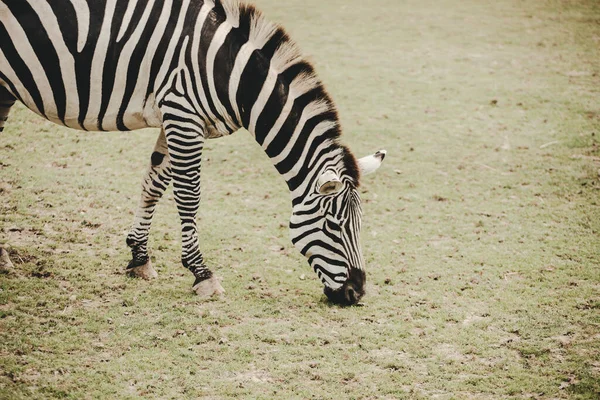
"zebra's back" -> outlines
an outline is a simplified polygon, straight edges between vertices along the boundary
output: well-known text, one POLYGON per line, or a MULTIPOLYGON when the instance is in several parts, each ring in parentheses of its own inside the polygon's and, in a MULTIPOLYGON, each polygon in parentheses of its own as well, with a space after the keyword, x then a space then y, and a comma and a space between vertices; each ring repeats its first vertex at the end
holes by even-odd
POLYGON ((160 119, 153 100, 158 79, 165 80, 172 66, 170 62, 175 50, 181 46, 183 22, 178 20, 178 15, 188 0, 133 0, 128 2, 116 0, 97 1, 79 0, 0 0, 0 83, 29 108, 51 121, 77 129, 96 130, 128 130, 160 125, 160 119))

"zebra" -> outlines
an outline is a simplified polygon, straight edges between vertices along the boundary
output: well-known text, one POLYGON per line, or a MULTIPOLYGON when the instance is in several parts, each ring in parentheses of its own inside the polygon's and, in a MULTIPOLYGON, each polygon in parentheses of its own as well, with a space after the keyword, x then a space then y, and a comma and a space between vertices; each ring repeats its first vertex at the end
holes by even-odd
POLYGON ((0 128, 2 132, 10 109, 17 100, 47 120, 71 128, 88 131, 128 131, 149 127, 161 128, 143 180, 141 198, 126 242, 133 255, 126 271, 148 279, 157 275, 150 263, 147 245, 150 227, 157 203, 171 182, 181 225, 181 262, 195 277, 192 288, 198 295, 208 297, 224 293, 220 281, 206 265, 199 244, 196 216, 199 208, 201 159, 205 140, 225 136, 245 127, 263 149, 287 184, 291 194, 292 212, 289 224, 291 241, 308 262, 324 285, 324 293, 332 302, 344 305, 356 304, 365 293, 366 278, 364 260, 359 241, 362 213, 358 189, 360 177, 377 170, 386 155, 384 150, 358 160, 340 140, 341 130, 338 114, 332 99, 317 76, 314 68, 282 27, 268 20, 255 6, 236 0, 0 0, 0 128))

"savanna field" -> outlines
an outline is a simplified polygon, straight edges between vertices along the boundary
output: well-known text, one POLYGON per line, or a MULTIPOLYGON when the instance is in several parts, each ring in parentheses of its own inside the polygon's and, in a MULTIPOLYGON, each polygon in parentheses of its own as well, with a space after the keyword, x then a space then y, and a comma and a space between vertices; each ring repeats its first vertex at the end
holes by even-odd
POLYGON ((199 225, 206 262, 223 280, 226 296, 203 302, 191 292, 192 275, 180 265, 180 226, 171 189, 160 203, 150 237, 151 258, 160 277, 149 282, 125 276, 130 254, 124 242, 138 202, 141 181, 158 133, 157 129, 126 133, 83 133, 53 125, 19 105, 13 109, 0 140, 0 243, 7 248, 15 268, 0 272, 0 399, 147 399, 209 398, 213 399, 599 399, 600 390, 600 3, 593 0, 376 0, 372 1, 256 0, 269 18, 283 24, 313 62, 337 105, 344 127, 343 141, 360 157, 385 148, 389 153, 379 171, 362 179, 363 220, 362 243, 367 265, 368 292, 359 306, 344 308, 327 303, 320 281, 288 239, 288 222, 291 209, 287 187, 261 149, 245 131, 207 143, 202 170, 203 191, 199 225))

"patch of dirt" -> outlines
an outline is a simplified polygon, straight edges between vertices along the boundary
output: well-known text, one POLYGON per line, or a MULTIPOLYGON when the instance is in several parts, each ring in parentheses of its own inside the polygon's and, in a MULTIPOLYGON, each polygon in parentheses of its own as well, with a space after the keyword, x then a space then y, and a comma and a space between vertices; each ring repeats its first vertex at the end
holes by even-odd
POLYGON ((462 362, 469 360, 465 355, 460 352, 456 347, 451 344, 444 343, 437 346, 434 350, 437 355, 444 360, 462 362))
POLYGON ((235 375, 234 379, 242 385, 245 383, 255 383, 264 384, 271 383, 273 380, 269 373, 263 370, 257 370, 253 367, 248 371, 243 373, 239 373, 235 375))

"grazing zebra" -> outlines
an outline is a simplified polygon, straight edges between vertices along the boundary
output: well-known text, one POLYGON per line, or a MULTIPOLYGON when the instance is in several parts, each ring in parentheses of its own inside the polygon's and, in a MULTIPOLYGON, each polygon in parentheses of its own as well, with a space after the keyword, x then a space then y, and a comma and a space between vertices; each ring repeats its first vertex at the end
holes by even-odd
POLYGON ((207 296, 224 293, 219 281, 206 266, 199 248, 196 220, 200 197, 200 163, 205 139, 228 135, 243 127, 252 134, 287 183, 292 196, 291 240, 308 261, 325 286, 324 291, 331 301, 342 304, 356 304, 363 295, 366 279, 359 238, 361 223, 361 209, 358 191, 359 176, 373 171, 379 167, 386 153, 382 151, 358 160, 339 140, 341 130, 334 104, 311 66, 282 28, 268 21, 254 6, 227 0, 0 0, 0 132, 14 102, 18 100, 36 113, 53 122, 75 129, 101 131, 115 130, 126 131, 149 127, 161 128, 142 187, 142 196, 127 243, 133 253, 128 271, 143 277, 156 275, 149 262, 147 246, 149 230, 156 205, 171 181, 182 228, 182 264, 196 276, 192 287, 198 295, 207 296))

